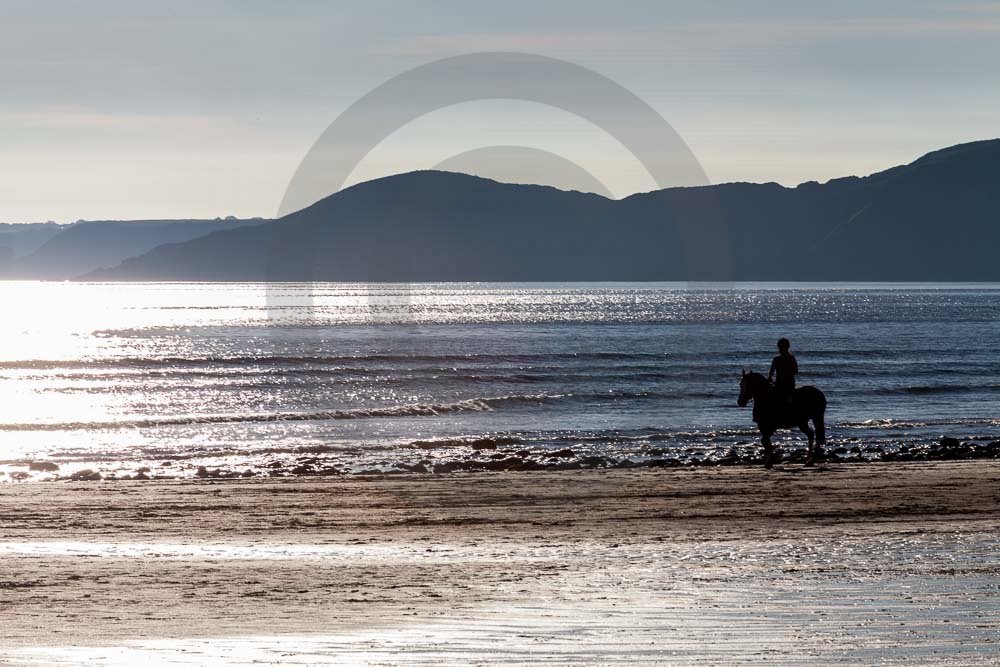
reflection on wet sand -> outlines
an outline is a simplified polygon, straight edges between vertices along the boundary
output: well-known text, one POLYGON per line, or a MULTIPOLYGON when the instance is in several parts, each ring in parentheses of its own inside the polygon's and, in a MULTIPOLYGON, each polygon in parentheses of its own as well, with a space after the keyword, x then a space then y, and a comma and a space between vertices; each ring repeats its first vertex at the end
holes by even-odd
POLYGON ((49 486, 44 494, 19 486, 0 549, 5 564, 1 658, 18 664, 213 664, 357 662, 427 664, 644 661, 670 664, 785 663, 807 660, 824 664, 991 664, 1000 638, 1000 568, 996 487, 1000 466, 984 462, 829 468, 810 472, 786 466, 767 476, 758 469, 550 473, 344 480, 49 486), (254 516, 257 502, 272 511, 254 516))

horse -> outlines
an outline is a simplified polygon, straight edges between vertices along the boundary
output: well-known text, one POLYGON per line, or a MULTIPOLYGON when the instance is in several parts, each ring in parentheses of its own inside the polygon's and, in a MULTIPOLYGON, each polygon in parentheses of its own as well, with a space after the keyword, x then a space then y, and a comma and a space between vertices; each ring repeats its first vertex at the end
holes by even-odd
POLYGON ((758 373, 748 372, 744 369, 740 384, 740 391, 737 403, 739 407, 745 407, 751 399, 754 403, 753 418, 758 426, 764 451, 765 468, 772 468, 773 448, 770 438, 776 430, 798 427, 808 438, 809 448, 806 466, 812 466, 814 462, 822 457, 822 447, 825 443, 825 430, 824 415, 826 407, 826 400, 824 394, 814 386, 804 386, 795 388, 791 402, 787 403, 776 397, 770 381, 758 373), (816 432, 808 423, 811 419, 816 432))

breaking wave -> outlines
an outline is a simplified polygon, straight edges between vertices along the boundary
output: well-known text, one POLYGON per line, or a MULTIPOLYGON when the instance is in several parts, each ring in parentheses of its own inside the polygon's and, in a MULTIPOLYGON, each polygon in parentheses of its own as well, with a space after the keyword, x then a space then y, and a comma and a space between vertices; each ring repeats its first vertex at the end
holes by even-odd
POLYGON ((305 421, 346 420, 380 418, 434 416, 460 412, 486 412, 511 406, 540 405, 561 399, 567 395, 530 394, 470 399, 447 403, 421 403, 396 406, 323 411, 209 415, 195 415, 115 421, 90 422, 24 423, 0 424, 0 431, 36 431, 99 430, 194 425, 203 424, 288 422, 305 421))

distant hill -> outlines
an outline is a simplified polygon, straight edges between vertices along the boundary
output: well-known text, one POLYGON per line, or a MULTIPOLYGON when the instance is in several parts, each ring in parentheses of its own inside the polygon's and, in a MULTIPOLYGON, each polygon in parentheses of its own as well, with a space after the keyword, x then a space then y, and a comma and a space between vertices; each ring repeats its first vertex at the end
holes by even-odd
POLYGON ((1000 139, 956 146, 931 153, 909 164, 864 177, 850 177, 789 188, 774 184, 741 183, 661 190, 616 200, 546 187, 505 184, 462 174, 428 171, 392 176, 356 185, 278 220, 256 226, 212 233, 196 239, 163 245, 110 269, 91 272, 86 278, 108 280, 304 280, 371 281, 730 280, 858 280, 915 281, 1000 280, 1000 186, 1000 139))
POLYGON ((128 258, 143 254, 162 244, 187 241, 216 231, 237 229, 266 222, 262 219, 248 220, 155 220, 133 221, 84 221, 61 226, 29 253, 9 261, 2 275, 8 278, 57 280, 70 279, 101 268, 114 267, 128 258))
POLYGON ((35 251, 43 244, 68 226, 51 222, 43 223, 22 223, 16 224, 0 223, 0 276, 10 268, 11 262, 35 251))

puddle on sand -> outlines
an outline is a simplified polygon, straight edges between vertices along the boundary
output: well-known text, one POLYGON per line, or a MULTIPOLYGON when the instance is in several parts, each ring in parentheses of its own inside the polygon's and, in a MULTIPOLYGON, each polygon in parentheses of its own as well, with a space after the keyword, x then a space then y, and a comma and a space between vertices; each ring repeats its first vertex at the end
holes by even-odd
MULTIPOLYGON (((451 599, 415 620, 379 618, 375 609, 367 630, 316 628, 315 634, 128 641, 114 646, 29 647, 7 655, 15 664, 194 665, 369 663, 437 664, 567 662, 586 664, 632 661, 671 664, 765 663, 993 665, 1000 643, 999 539, 985 533, 957 533, 879 540, 806 538, 794 541, 589 544, 526 543, 436 546, 433 553, 424 545, 89 545, 101 557, 145 557, 154 552, 177 558, 324 558, 414 560, 496 563, 514 559, 561 563, 560 575, 520 581, 511 593, 513 604, 473 606, 451 599)), ((70 556, 85 543, 39 543, 35 546, 70 556)), ((5 543, 3 553, 25 553, 27 543, 5 543)))

